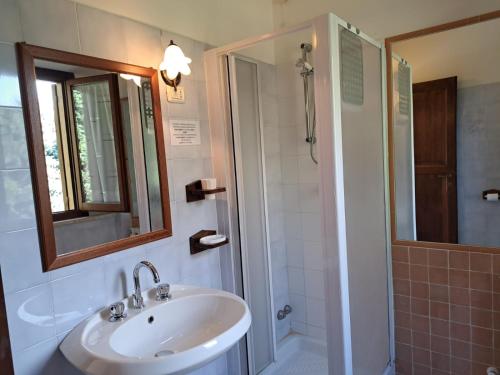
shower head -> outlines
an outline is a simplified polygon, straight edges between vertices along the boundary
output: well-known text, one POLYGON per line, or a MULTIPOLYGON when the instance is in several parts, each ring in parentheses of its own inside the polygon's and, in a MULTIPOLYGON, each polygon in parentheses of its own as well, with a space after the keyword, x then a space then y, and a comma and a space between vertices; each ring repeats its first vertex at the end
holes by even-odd
POLYGON ((308 61, 303 58, 299 58, 296 63, 296 67, 302 69, 302 71, 307 72, 311 72, 313 71, 313 67, 308 61))

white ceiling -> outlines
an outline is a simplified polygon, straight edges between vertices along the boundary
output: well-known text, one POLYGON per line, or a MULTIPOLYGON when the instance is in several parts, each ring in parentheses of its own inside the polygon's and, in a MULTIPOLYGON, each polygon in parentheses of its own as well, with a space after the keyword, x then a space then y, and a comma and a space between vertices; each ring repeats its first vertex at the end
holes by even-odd
POLYGON ((178 33, 214 45, 221 45, 250 36, 265 33, 274 29, 299 23, 328 12, 332 12, 353 24, 376 39, 382 39, 389 36, 500 9, 500 0, 283 0, 105 0, 76 0, 76 1, 170 31, 178 33))

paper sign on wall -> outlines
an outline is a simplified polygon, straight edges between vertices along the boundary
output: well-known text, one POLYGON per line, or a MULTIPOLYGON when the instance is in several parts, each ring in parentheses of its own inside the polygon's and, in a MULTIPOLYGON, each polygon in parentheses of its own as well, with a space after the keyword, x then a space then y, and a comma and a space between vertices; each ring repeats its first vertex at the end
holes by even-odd
POLYGON ((201 145, 200 128, 200 121, 196 120, 187 120, 175 119, 170 121, 171 145, 181 146, 196 145, 201 145))

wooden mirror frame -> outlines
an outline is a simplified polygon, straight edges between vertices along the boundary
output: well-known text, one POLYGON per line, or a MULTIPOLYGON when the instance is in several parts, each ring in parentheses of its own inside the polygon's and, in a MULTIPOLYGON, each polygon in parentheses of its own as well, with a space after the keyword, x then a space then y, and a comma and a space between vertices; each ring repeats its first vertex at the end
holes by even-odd
POLYGON ((156 69, 143 67, 99 58, 16 42, 17 61, 26 134, 29 157, 40 248, 44 272, 56 269, 167 237, 172 236, 172 229, 167 170, 158 79, 158 73, 156 69), (35 59, 37 59, 119 73, 131 74, 149 78, 151 82, 155 133, 163 219, 163 229, 94 246, 58 256, 56 246, 53 221, 47 177, 45 158, 39 156, 44 154, 44 149, 36 84, 35 59))
POLYGON ((481 252, 489 252, 493 249, 500 251, 500 247, 488 247, 476 245, 459 244, 435 242, 430 242, 414 240, 397 240, 396 195, 394 157, 393 130, 393 92, 392 69, 392 44, 398 42, 446 31, 488 21, 500 18, 500 10, 480 15, 451 22, 411 32, 398 35, 385 39, 386 64, 387 102, 388 136, 389 179, 390 203, 391 239, 392 245, 407 246, 425 248, 433 248, 455 250, 465 250, 481 252))

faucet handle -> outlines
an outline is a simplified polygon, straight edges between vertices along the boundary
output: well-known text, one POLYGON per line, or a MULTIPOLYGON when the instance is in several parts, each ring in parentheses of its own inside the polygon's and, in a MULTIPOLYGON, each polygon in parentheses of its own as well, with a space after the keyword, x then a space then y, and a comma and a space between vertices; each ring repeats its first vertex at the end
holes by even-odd
POLYGON ((161 284, 156 287, 156 300, 159 301, 167 301, 171 298, 170 289, 170 285, 168 284, 161 284))
POLYGON ((125 306, 123 302, 117 302, 110 305, 109 310, 110 316, 108 320, 111 322, 123 321, 122 320, 127 317, 127 315, 125 311, 125 306))

